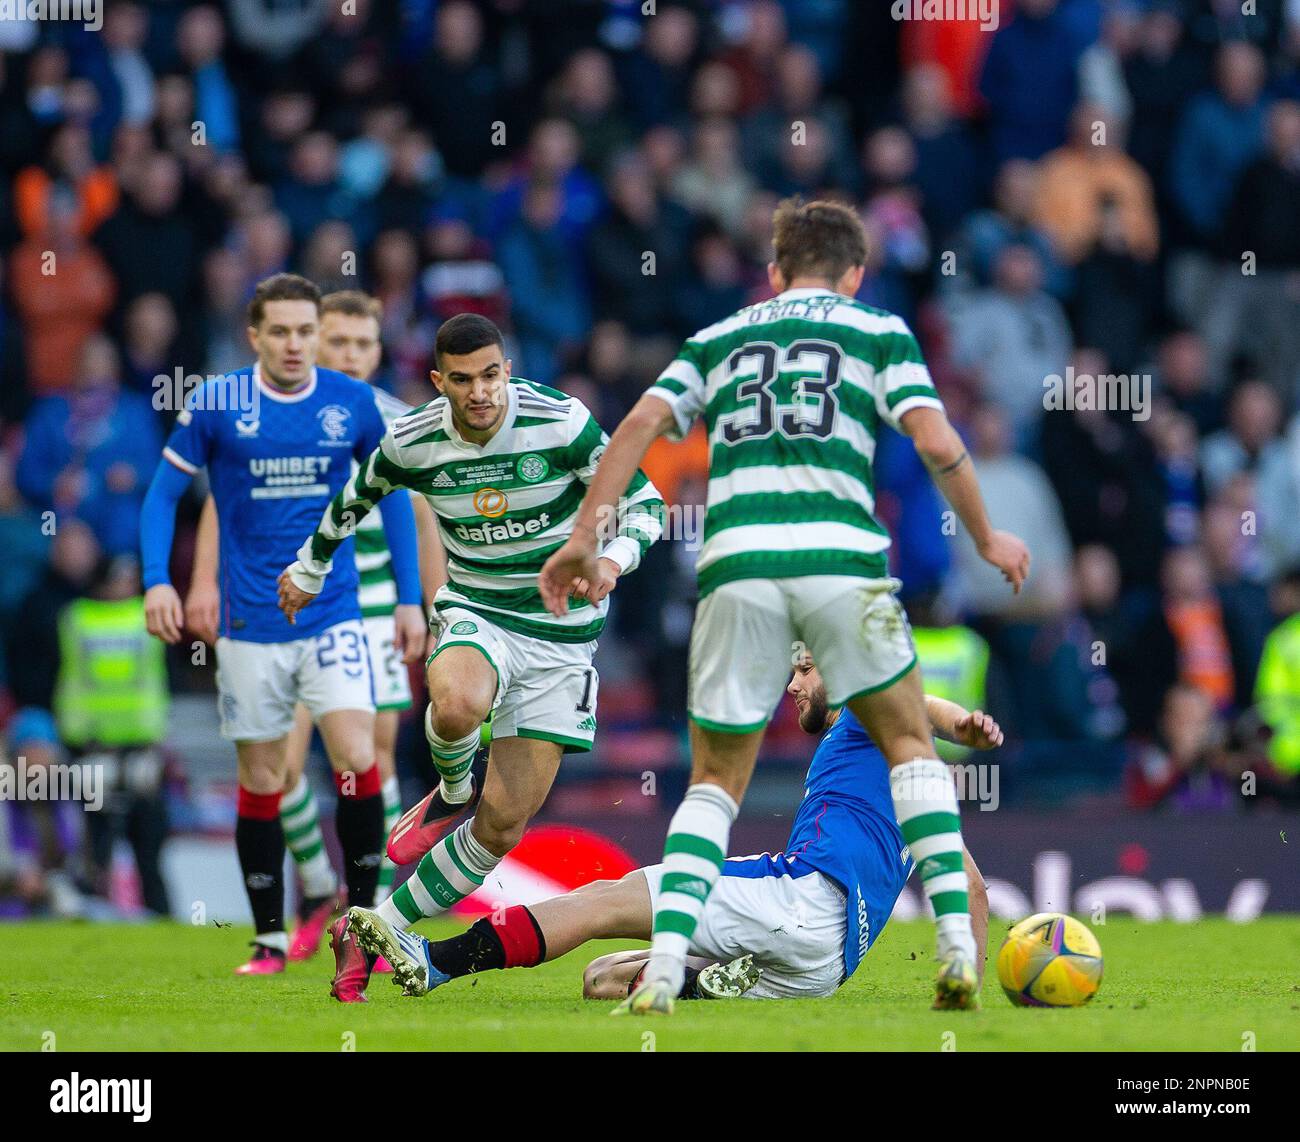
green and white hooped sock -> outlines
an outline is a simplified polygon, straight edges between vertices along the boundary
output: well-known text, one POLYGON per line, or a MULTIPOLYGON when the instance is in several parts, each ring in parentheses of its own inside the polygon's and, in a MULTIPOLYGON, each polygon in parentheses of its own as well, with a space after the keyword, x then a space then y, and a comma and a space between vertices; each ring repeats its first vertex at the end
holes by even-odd
POLYGON ((663 874, 653 920, 651 955, 645 971, 645 979, 666 981, 676 995, 684 983, 685 963, 693 935, 711 889, 721 872, 732 824, 738 813, 738 804, 724 789, 712 783, 692 784, 670 822, 664 851, 663 874))
POLYGON ((959 811, 954 781, 947 765, 936 759, 918 759, 893 767, 890 772, 891 793, 896 817, 917 869, 925 894, 935 911, 939 956, 957 949, 973 960, 976 952, 969 911, 968 880, 964 865, 959 811))
POLYGON ((432 710, 432 704, 426 710, 424 723, 426 736, 433 763, 441 778, 442 799, 451 805, 468 801, 471 791, 471 772, 473 760, 481 741, 481 725, 462 738, 452 741, 444 740, 434 732, 431 718, 432 710))
POLYGON ((304 773, 291 793, 282 798, 279 813, 286 844, 293 856, 302 883, 304 896, 311 898, 330 896, 337 892, 338 880, 326 850, 315 798, 311 791, 310 784, 304 773))
MULTIPOLYGON (((383 807, 384 834, 386 838, 401 817, 400 789, 398 779, 395 775, 385 780, 380 788, 383 807)), ((381 861, 377 891, 377 896, 386 896, 391 890, 397 868, 385 854, 381 861)))
POLYGON ((404 931, 420 919, 439 915, 477 890, 501 859, 484 848, 472 835, 472 817, 442 840, 420 860, 415 871, 376 911, 393 927, 404 931))

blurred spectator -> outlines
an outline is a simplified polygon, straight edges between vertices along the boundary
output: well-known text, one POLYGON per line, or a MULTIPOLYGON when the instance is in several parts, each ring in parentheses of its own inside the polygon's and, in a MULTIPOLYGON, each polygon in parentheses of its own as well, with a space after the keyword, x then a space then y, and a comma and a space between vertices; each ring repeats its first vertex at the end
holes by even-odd
POLYGON ((991 287, 952 297, 948 305, 952 334, 952 361, 979 373, 982 397, 1002 410, 1018 443, 1024 442, 1044 410, 1045 377, 1064 374, 1071 350, 1071 331, 1060 305, 1043 288, 1043 271, 1037 254, 1031 246, 1013 243, 1005 245, 997 256, 991 287))
POLYGON ((578 132, 582 142, 581 158, 585 167, 597 174, 604 174, 614 156, 634 143, 633 134, 621 111, 621 100, 613 66, 607 54, 595 48, 578 50, 570 58, 556 84, 551 110, 556 115, 568 120, 578 132))
POLYGON ((156 390, 154 383, 157 376, 171 376, 179 363, 175 352, 178 329, 176 313, 170 301, 161 293, 151 292, 140 295, 127 309, 124 325, 122 352, 122 377, 125 388, 153 397, 156 390))
POLYGON ((1081 103, 1072 120, 1070 144, 1049 154, 1043 161, 1037 217, 1065 261, 1075 266, 1074 327, 1081 340, 1102 350, 1115 365, 1127 372, 1135 368, 1145 348, 1146 334, 1155 305, 1157 281, 1150 267, 1159 249, 1159 233, 1151 187, 1144 171, 1123 152, 1120 128, 1104 118, 1100 107, 1081 103))
POLYGON ((1009 419, 994 403, 978 407, 970 424, 970 448, 992 525, 1001 528, 1014 528, 1033 552, 1034 572, 1019 594, 1008 593, 1000 573, 982 560, 969 541, 955 546, 958 585, 964 608, 977 615, 996 615, 1007 620, 1021 618, 1031 621, 1060 613, 1066 607, 1071 555, 1069 538, 1056 494, 1043 470, 1035 462, 1013 452, 1009 419))
POLYGON ((220 376, 238 368, 248 360, 248 346, 245 332, 247 325, 244 290, 245 268, 242 258, 232 249, 218 249, 209 254, 203 265, 203 303, 191 319, 196 327, 201 354, 199 361, 202 372, 209 376, 220 376))
POLYGON ((1295 317, 1300 295, 1300 103, 1285 101, 1274 103, 1267 114, 1267 151, 1244 169, 1227 206, 1222 243, 1223 266, 1214 305, 1206 317, 1207 336, 1221 358, 1243 350, 1257 363, 1263 376, 1288 398, 1300 393, 1300 334, 1295 317))
POLYGON ((47 213, 46 229, 25 239, 14 249, 10 262, 10 290, 24 324, 28 384, 32 392, 39 395, 59 390, 72 382, 82 348, 107 317, 116 291, 112 275, 102 256, 78 233, 75 205, 61 193, 56 195, 47 213))
POLYGON ((629 108, 634 120, 643 128, 678 121, 686 111, 693 64, 698 46, 698 21, 694 12, 684 6, 660 4, 653 19, 644 22, 640 51, 625 58, 620 69, 623 90, 629 94, 629 108))
POLYGON ((754 180, 741 164, 737 129, 732 122, 722 119, 711 119, 697 124, 692 135, 691 157, 676 175, 672 187, 673 197, 693 212, 709 217, 734 235, 740 230, 749 200, 755 189, 754 180))
POLYGON ((25 362, 23 325, 15 308, 9 299, 5 279, 7 269, 4 260, 0 257, 0 430, 8 422, 19 420, 24 416, 30 399, 25 362))
POLYGON ((75 518, 70 518, 59 522, 48 547, 48 565, 43 576, 29 588, 4 628, 4 648, 8 669, 8 686, 18 707, 52 711, 59 662, 58 639, 58 616, 65 606, 86 593, 102 554, 90 526, 75 518))
POLYGON ((707 225, 697 230, 690 249, 690 272, 680 286, 675 300, 676 328, 687 336, 730 315, 747 303, 747 284, 745 279, 743 259, 732 240, 718 228, 707 225))
POLYGON ((94 240, 118 283, 117 305, 123 309, 138 297, 147 293, 161 293, 179 313, 190 305, 198 264, 198 246, 191 222, 181 208, 182 172, 179 160, 164 152, 153 152, 131 173, 125 200, 94 234, 94 240))
POLYGON ((1126 799, 1136 809, 1172 808, 1177 811, 1226 811, 1240 806, 1240 765, 1226 747, 1226 731, 1208 697, 1197 688, 1182 683, 1167 691, 1161 718, 1159 744, 1141 746, 1127 767, 1124 778, 1126 799))
POLYGON ((999 164, 1010 158, 1036 159, 1065 142, 1068 120, 1078 96, 1077 65, 1085 46, 1058 0, 1019 0, 1014 16, 994 33, 980 80, 980 90, 991 113, 994 156, 999 164))
POLYGON ((1235 706, 1243 710, 1252 704, 1257 671, 1272 622, 1268 588, 1261 582, 1262 574, 1249 537, 1244 536, 1241 516, 1226 499, 1211 501, 1204 514, 1203 545, 1222 611, 1232 659, 1235 688, 1235 706))
POLYGON ((139 538, 139 514, 150 475, 157 464, 162 445, 161 431, 149 398, 120 389, 118 354, 109 339, 94 334, 82 346, 73 386, 67 395, 49 396, 35 403, 25 425, 26 442, 17 469, 17 483, 24 496, 39 510, 53 510, 61 523, 71 517, 83 519, 93 530, 99 543, 109 555, 135 551, 139 538))
POLYGON ((1263 461, 1267 450, 1281 447, 1277 439, 1282 426, 1282 407, 1277 393, 1263 381, 1248 379, 1236 386, 1229 398, 1226 427, 1206 437, 1201 446, 1201 465, 1208 491, 1213 495, 1225 488, 1230 479, 1239 473, 1255 471, 1263 461))
POLYGON ((743 30, 738 44, 723 55, 723 60, 737 75, 740 86, 740 114, 751 115, 769 101, 776 86, 776 75, 781 54, 787 43, 787 27, 784 9, 777 0, 755 0, 738 14, 743 22, 743 30))
MULTIPOLYGON (((0 631, 6 631, 19 612, 22 601, 39 581, 48 555, 51 531, 36 511, 22 499, 15 482, 12 462, 8 453, 0 451, 0 548, 6 555, 0 562, 0 631)), ((4 645, 0 638, 0 668, 4 666, 4 645)), ((0 669, 0 680, 5 673, 0 669)))
POLYGON ((1201 692, 1221 712, 1231 707, 1235 694, 1231 655, 1221 606, 1213 588, 1207 560, 1197 547, 1172 548, 1165 556, 1162 571, 1162 585, 1165 617, 1177 645, 1179 681, 1201 692))
MULTIPOLYGON (((84 902, 75 885, 60 827, 59 801, 34 799, 22 802, 22 807, 31 820, 37 846, 35 875, 28 878, 23 894, 57 918, 74 918, 83 915, 84 902)), ((65 757, 53 718, 47 709, 27 707, 19 710, 5 730, 11 756, 0 755, 0 765, 24 763, 29 770, 50 767, 64 762, 65 757)), ((11 804, 0 801, 0 815, 7 815, 11 804)))
POLYGON ((1140 34, 1140 0, 1115 0, 1104 12, 1101 37, 1084 49, 1079 61, 1079 94, 1083 102, 1096 106, 1107 119, 1126 135, 1133 111, 1133 102, 1124 74, 1124 64, 1135 50, 1140 34))
MULTIPOLYGON (((1045 468, 1061 502, 1066 524, 1075 546, 1099 542, 1115 551, 1124 573, 1124 587, 1157 585, 1164 542, 1165 494, 1153 445, 1128 414, 1078 408, 1049 412, 1042 420, 1040 450, 1045 468)), ((1090 349, 1079 349, 1071 362, 1076 376, 1099 378, 1110 373, 1106 357, 1090 349)))
POLYGON ((143 49, 149 30, 148 12, 138 3, 118 3, 104 13, 103 40, 116 97, 121 107, 121 121, 127 124, 146 124, 153 118, 156 108, 154 77, 143 49))
POLYGON ((589 263, 596 319, 620 321, 637 337, 658 334, 675 327, 674 296, 686 264, 686 248, 689 217, 679 205, 658 200, 645 163, 640 157, 629 153, 614 164, 607 188, 611 207, 605 218, 589 234, 586 250, 589 263))
POLYGON ((503 112, 501 76, 484 55, 482 18, 473 4, 461 0, 439 5, 427 53, 413 72, 411 95, 421 124, 428 125, 446 156, 449 170, 460 176, 477 177, 488 163, 502 155, 494 139, 494 126, 503 112))
POLYGON ((145 627, 144 602, 135 555, 100 562, 86 596, 69 602, 58 615, 57 674, 53 706, 60 737, 75 762, 95 767, 101 787, 102 805, 85 807, 87 854, 85 880, 90 893, 105 900, 109 895, 114 843, 119 833, 130 843, 135 859, 146 909, 161 917, 171 912, 159 862, 168 827, 162 794, 163 758, 160 747, 166 732, 170 700, 162 643, 149 635, 145 627))
POLYGON ((1053 241, 1054 248, 1068 264, 1077 264, 1106 242, 1108 230, 1113 226, 1122 250, 1141 262, 1150 262, 1158 252, 1159 236, 1151 185, 1145 173, 1123 150, 1124 140, 1121 125, 1108 119, 1100 105, 1081 103, 1073 112, 1069 143, 1043 158, 1039 183, 1036 220, 1053 241))
POLYGON ((524 196, 522 217, 509 228, 498 248, 498 261, 512 290, 514 327, 519 339, 523 360, 518 363, 520 374, 549 385, 560 370, 561 355, 574 349, 590 325, 590 309, 580 264, 562 229, 562 190, 553 183, 531 183, 524 196))
POLYGON ((1158 199, 1163 203, 1168 193, 1168 166, 1180 118, 1185 107, 1203 81, 1203 69, 1196 55, 1184 42, 1182 14, 1176 0, 1156 0, 1141 14, 1135 45, 1123 61, 1125 82, 1132 99, 1132 116, 1128 133, 1130 154, 1143 166, 1155 187, 1158 199))
POLYGON ((504 277, 496 263, 491 259, 488 244, 476 236, 467 222, 459 217, 445 217, 434 222, 427 232, 426 241, 434 260, 421 277, 421 290, 438 322, 465 311, 482 314, 499 324, 504 324, 509 305, 504 277))
POLYGON ((1281 447, 1267 451, 1262 457, 1257 479, 1257 530, 1266 573, 1271 576, 1279 574, 1300 562, 1300 529, 1295 526, 1296 512, 1300 502, 1300 414, 1296 414, 1289 423, 1281 447))
POLYGON ((1267 638, 1259 668, 1255 691, 1261 717, 1273 732, 1269 745, 1269 758, 1278 771, 1294 781, 1300 781, 1300 569, 1292 569, 1279 579, 1273 590, 1273 611, 1280 621, 1267 638))
POLYGON ((1203 339, 1194 331, 1183 328, 1169 332, 1159 344, 1154 381, 1156 393, 1171 402, 1176 410, 1189 416, 1193 422, 1198 436, 1203 437, 1219 429, 1224 424, 1224 407, 1219 391, 1221 387, 1209 373, 1208 353, 1203 339))
POLYGON ((523 168, 507 184, 493 201, 490 235, 494 237, 505 232, 523 213, 525 200, 534 184, 545 183, 554 186, 557 192, 557 222, 565 239, 576 248, 580 245, 601 210, 602 196, 600 185, 579 163, 581 147, 576 129, 565 119, 545 119, 536 126, 529 137, 523 168))
MULTIPOLYGON (((428 373, 433 366, 431 359, 433 338, 436 324, 422 308, 419 287, 419 248, 412 233, 404 229, 390 229, 379 234, 372 248, 371 291, 384 308, 379 328, 387 362, 380 375, 399 382, 408 382, 421 393, 425 391, 428 373)), ((429 396, 422 396, 416 403, 423 403, 429 396)))
POLYGON ((1040 165, 1021 159, 1012 159, 1003 164, 996 175, 993 206, 973 213, 966 217, 959 232, 953 278, 955 284, 967 289, 991 286, 998 260, 1004 248, 1012 244, 1028 246, 1037 254, 1043 274, 1044 288, 1060 301, 1069 294, 1071 280, 1069 271, 1062 263, 1050 237, 1036 220, 1039 200, 1040 165))
POLYGON ((215 8, 204 5, 190 9, 179 21, 176 47, 193 83, 195 120, 203 124, 206 144, 219 152, 236 149, 240 141, 239 109, 237 92, 222 58, 225 47, 225 29, 221 15, 215 8))
POLYGON ((954 115, 948 74, 936 64, 918 66, 907 73, 902 94, 905 125, 916 153, 915 179, 926 224, 936 241, 945 242, 980 202, 985 183, 983 157, 969 128, 954 115))
POLYGON ((376 225, 382 230, 403 228, 415 231, 421 230, 430 219, 444 175, 443 158, 423 131, 407 130, 400 133, 392 146, 389 173, 375 200, 376 225))
POLYGON ((748 168, 759 172, 764 182, 772 183, 772 172, 781 165, 788 166, 792 156, 786 151, 799 124, 820 139, 824 165, 835 184, 845 186, 853 183, 854 151, 848 109, 840 102, 824 94, 822 76, 816 54, 801 45, 791 45, 784 49, 776 62, 776 87, 770 102, 749 118, 743 134, 745 163, 748 168))
POLYGON ((1256 46, 1238 41, 1222 45, 1215 62, 1215 90, 1197 95, 1186 109, 1177 133, 1169 167, 1174 202, 1188 227, 1188 235, 1200 246, 1208 250, 1218 235, 1238 175, 1258 154, 1264 138, 1266 62, 1256 46))
POLYGON ((89 132, 80 124, 66 123, 56 128, 50 139, 45 163, 20 170, 13 183, 13 208, 21 233, 33 239, 60 226, 55 213, 74 212, 72 230, 85 238, 118 208, 118 188, 112 169, 98 163, 93 152, 89 132))
POLYGON ((1135 734, 1148 737, 1155 732, 1162 694, 1177 680, 1176 646, 1154 591, 1123 591, 1120 565, 1112 549, 1098 544, 1080 546, 1074 557, 1074 580, 1080 610, 1103 650, 1105 667, 1118 688, 1118 696, 1128 719, 1128 729, 1135 734))
MULTIPOLYGON (((387 51, 372 0, 358 0, 346 5, 322 4, 309 0, 314 11, 300 21, 295 34, 310 41, 305 45, 304 63, 314 88, 328 101, 337 101, 335 118, 344 129, 349 122, 351 105, 367 102, 387 87, 387 51), (323 26, 312 35, 312 18, 315 14, 323 17, 323 26)), ((235 25, 236 35, 242 33, 236 8, 235 25)))
POLYGON ((337 145, 333 137, 324 131, 311 131, 293 144, 287 175, 275 186, 275 206, 286 218, 295 242, 302 243, 319 225, 328 220, 348 217, 352 206, 339 182, 337 145))
POLYGON ((910 321, 915 319, 917 295, 927 282, 930 264, 930 238, 920 208, 920 193, 914 183, 917 159, 913 140, 900 128, 886 127, 869 135, 864 148, 864 165, 868 180, 868 198, 864 210, 864 219, 869 235, 875 238, 873 253, 879 262, 870 269, 876 291, 884 291, 883 305, 910 321))

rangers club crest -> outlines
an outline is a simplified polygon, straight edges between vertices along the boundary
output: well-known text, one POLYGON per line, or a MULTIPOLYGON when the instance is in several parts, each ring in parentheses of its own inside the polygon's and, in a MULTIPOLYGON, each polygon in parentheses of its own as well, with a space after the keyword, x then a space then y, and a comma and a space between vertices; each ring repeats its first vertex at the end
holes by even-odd
POLYGON ((327 439, 320 442, 324 444, 340 444, 348 434, 348 423, 351 417, 351 412, 346 408, 337 404, 330 404, 321 409, 317 414, 317 418, 320 423, 321 429, 327 439))

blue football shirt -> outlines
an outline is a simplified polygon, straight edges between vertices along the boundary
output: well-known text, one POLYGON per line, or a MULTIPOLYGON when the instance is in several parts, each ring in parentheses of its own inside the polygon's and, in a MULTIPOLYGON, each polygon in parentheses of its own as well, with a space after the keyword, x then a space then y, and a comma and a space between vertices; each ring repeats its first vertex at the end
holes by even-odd
POLYGON ((314 531, 330 501, 348 481, 353 459, 362 463, 379 444, 386 430, 372 387, 338 372, 318 367, 302 389, 284 394, 264 384, 256 364, 224 378, 210 380, 191 393, 164 449, 163 457, 189 475, 206 466, 220 524, 220 635, 238 640, 277 643, 313 636, 342 621, 360 618, 352 539, 340 547, 319 597, 290 624, 277 606, 277 577, 296 558, 299 547, 314 531))
POLYGON ((847 976, 852 974, 889 918, 913 865, 895 817, 886 759, 853 714, 846 707, 819 742, 806 777, 806 792, 794 819, 785 852, 752 860, 727 860, 722 875, 747 876, 802 876, 817 871, 835 881, 845 893, 847 922, 844 955, 847 976))

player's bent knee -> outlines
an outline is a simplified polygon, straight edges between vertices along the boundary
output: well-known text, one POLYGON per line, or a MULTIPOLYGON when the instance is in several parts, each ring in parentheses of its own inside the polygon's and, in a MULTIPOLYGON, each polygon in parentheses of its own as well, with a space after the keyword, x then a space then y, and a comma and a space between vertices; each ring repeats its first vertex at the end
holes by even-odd
POLYGON ((481 725, 487 712, 476 703, 460 695, 450 695, 432 701, 430 720, 434 733, 445 741, 455 741, 465 737, 481 725))
POLYGON ((474 819, 473 834, 476 840, 496 856, 503 856, 516 846, 521 839, 528 822, 527 818, 517 819, 495 813, 488 807, 482 805, 474 819))

